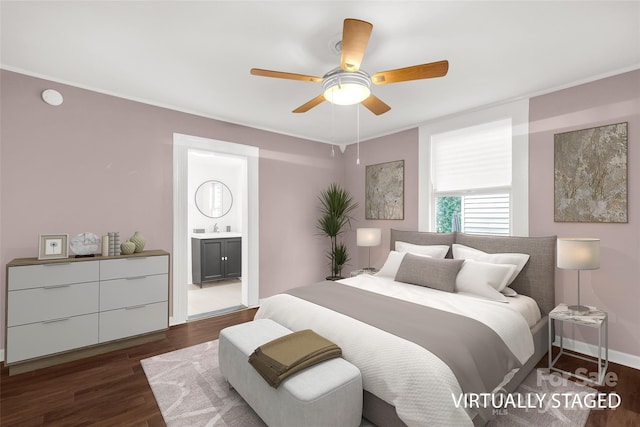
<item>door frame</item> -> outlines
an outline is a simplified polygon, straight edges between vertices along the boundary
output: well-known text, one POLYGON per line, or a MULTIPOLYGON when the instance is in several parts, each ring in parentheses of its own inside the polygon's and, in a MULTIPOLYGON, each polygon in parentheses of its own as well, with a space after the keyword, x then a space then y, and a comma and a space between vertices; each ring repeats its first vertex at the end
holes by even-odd
POLYGON ((243 158, 246 166, 243 172, 243 195, 242 230, 242 304, 248 307, 256 307, 259 303, 259 204, 258 179, 259 148, 251 146, 189 135, 173 133, 173 235, 172 314, 169 325, 185 323, 188 318, 188 307, 187 280, 188 274, 187 255, 189 241, 188 224, 188 153, 190 149, 220 154, 232 155, 243 158))

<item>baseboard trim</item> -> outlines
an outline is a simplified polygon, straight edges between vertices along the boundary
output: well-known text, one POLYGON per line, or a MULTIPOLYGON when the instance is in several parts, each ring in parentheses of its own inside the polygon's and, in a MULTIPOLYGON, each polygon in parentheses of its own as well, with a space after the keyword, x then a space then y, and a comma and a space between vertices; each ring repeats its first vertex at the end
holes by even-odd
MULTIPOLYGON (((640 356, 633 355, 615 350, 609 349, 608 354, 610 363, 612 362, 629 367, 640 370, 640 356)), ((598 346, 571 339, 565 337, 563 340, 564 348, 570 350, 590 356, 597 357, 598 350, 598 346)), ((558 348, 560 337, 556 334, 554 345, 558 348)))

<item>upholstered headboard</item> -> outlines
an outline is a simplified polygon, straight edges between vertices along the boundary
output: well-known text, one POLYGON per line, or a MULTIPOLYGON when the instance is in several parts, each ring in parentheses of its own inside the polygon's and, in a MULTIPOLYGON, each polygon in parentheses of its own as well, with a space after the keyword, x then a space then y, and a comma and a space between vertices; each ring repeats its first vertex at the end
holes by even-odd
MULTIPOLYGON (((513 253, 526 253, 530 255, 530 259, 510 287, 519 293, 529 296, 537 301, 543 315, 548 314, 555 306, 556 236, 542 237, 508 237, 475 235, 460 233, 439 233, 395 230, 391 229, 390 250, 394 250, 396 241, 404 241, 410 243, 424 245, 449 245, 456 243, 475 248, 488 253, 508 252, 513 253)), ((447 256, 451 258, 451 250, 447 256)))

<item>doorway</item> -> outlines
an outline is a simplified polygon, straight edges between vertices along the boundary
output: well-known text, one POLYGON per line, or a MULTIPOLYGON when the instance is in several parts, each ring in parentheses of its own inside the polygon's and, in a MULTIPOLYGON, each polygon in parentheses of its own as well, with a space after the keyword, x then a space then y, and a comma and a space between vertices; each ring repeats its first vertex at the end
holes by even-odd
POLYGON ((187 248, 188 252, 187 269, 187 308, 188 321, 246 308, 242 303, 241 249, 242 245, 242 218, 247 166, 247 157, 193 149, 188 149, 187 157, 188 173, 188 203, 187 248))
POLYGON ((258 306, 258 148, 229 142, 179 134, 174 134, 173 154, 174 178, 173 301, 171 325, 243 307, 258 306), (194 236, 201 238, 218 238, 235 237, 241 239, 241 271, 231 277, 217 277, 213 280, 193 280, 192 240, 194 236), (233 206, 225 215, 213 214, 208 218, 199 211, 195 202, 195 193, 200 185, 208 181, 226 182, 225 189, 233 199, 233 206))

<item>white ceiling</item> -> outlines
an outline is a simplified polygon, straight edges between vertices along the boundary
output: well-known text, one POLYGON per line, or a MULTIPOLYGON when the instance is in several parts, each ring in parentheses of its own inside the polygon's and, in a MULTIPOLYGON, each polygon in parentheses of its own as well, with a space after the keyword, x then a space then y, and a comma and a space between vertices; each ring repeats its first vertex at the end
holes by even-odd
POLYGON ((532 2, 456 1, 373 1, 276 2, 216 1, 41 2, 1 1, 1 44, 0 59, 2 68, 70 84, 110 94, 236 123, 319 141, 346 144, 356 142, 356 106, 334 107, 326 102, 302 115, 290 111, 321 93, 321 84, 253 76, 248 71, 253 67, 321 76, 339 64, 339 55, 329 48, 340 38, 343 20, 348 17, 371 21, 374 30, 361 68, 369 73, 447 59, 450 65, 447 77, 373 87, 374 93, 393 108, 379 117, 360 107, 360 140, 364 140, 420 125, 430 120, 487 105, 546 92, 640 67, 640 1, 536 1, 532 2))

